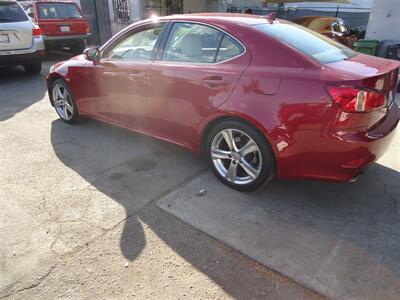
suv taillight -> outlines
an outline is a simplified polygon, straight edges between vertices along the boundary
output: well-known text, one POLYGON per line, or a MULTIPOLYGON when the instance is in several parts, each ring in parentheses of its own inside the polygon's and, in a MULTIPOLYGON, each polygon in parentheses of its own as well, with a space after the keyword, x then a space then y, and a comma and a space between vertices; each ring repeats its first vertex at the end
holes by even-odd
POLYGON ((327 90, 331 96, 335 103, 339 104, 343 111, 348 112, 367 112, 375 110, 383 107, 387 105, 387 95, 374 91, 361 89, 353 87, 341 86, 328 86, 327 90))
POLYGON ((32 29, 32 33, 33 37, 42 37, 43 32, 42 32, 41 28, 37 27, 36 27, 32 29))
POLYGON ((84 26, 85 33, 89 33, 90 31, 90 30, 89 26, 86 22, 84 26))

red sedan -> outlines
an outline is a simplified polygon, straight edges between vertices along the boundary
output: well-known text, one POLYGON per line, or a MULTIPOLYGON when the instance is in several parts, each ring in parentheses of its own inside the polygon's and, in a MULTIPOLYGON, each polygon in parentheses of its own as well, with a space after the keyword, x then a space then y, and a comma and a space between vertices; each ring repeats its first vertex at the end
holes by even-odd
POLYGON ((194 14, 165 17, 138 22, 123 30, 99 49, 87 49, 84 54, 53 66, 48 77, 48 86, 51 103, 64 122, 75 123, 81 117, 88 117, 159 138, 180 145, 205 156, 217 177, 228 186, 241 190, 253 189, 274 178, 308 178, 347 181, 359 175, 362 170, 381 156, 389 146, 400 118, 400 110, 394 99, 400 63, 357 53, 348 48, 310 30, 290 22, 262 17, 230 14, 194 14))

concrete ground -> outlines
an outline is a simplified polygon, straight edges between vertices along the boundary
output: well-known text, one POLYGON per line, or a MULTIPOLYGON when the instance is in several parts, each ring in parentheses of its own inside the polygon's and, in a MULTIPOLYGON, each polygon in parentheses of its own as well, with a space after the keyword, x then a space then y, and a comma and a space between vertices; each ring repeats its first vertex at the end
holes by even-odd
POLYGON ((381 162, 374 165, 354 184, 344 183, 328 183, 305 181, 275 181, 255 192, 243 194, 222 186, 210 172, 205 173, 186 183, 180 188, 158 201, 159 206, 196 228, 223 242, 260 263, 332 299, 400 299, 400 170, 398 154, 400 149, 400 135, 398 135, 392 150, 381 162), (207 189, 206 194, 200 198, 197 192, 202 189, 207 189))
POLYGON ((207 170, 205 164, 198 158, 179 147, 89 120, 75 126, 68 125, 59 120, 49 103, 44 79, 52 62, 46 62, 41 76, 28 76, 20 69, 0 71, 0 298, 21 299, 46 299, 63 298, 86 299, 100 298, 199 299, 314 299, 320 296, 290 279, 266 268, 231 248, 199 231, 156 206, 157 201, 207 170))
MULTIPOLYGON (((73 126, 62 123, 49 105, 43 76, 28 76, 17 70, 0 72, 0 254, 0 298, 114 298, 213 299, 217 298, 260 299, 309 299, 327 297, 339 299, 398 299, 400 295, 400 210, 400 157, 400 134, 389 152, 355 184, 339 184, 304 181, 275 181, 254 193, 244 194, 227 189, 213 178, 204 162, 179 147, 92 121, 73 126), (200 189, 207 189, 203 196, 197 195, 200 189)), ((47 62, 44 75, 51 63, 47 62)))

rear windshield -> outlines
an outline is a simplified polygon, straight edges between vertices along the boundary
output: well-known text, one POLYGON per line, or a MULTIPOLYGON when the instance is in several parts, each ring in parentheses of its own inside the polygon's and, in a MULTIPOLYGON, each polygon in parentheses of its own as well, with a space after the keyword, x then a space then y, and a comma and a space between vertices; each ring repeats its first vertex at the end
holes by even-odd
POLYGON ((356 52, 348 48, 341 44, 336 42, 329 38, 296 24, 288 24, 275 22, 272 24, 268 24, 264 23, 255 25, 255 27, 271 36, 272 36, 280 40, 302 52, 317 61, 323 64, 346 60, 356 55, 356 52))
POLYGON ((39 3, 38 6, 38 14, 40 19, 80 19, 83 17, 82 16, 77 6, 73 3, 39 3))
POLYGON ((18 4, 14 3, 1 3, 0 1, 0 23, 15 22, 20 22, 27 21, 28 17, 27 16, 23 10, 18 4))

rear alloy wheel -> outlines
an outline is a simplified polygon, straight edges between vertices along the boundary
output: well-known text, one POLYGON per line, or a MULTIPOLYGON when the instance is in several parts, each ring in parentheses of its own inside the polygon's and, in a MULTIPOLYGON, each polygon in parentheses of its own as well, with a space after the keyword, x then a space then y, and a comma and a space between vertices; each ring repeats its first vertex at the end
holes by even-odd
POLYGON ((71 92, 67 85, 65 81, 61 79, 58 79, 53 82, 51 86, 52 100, 57 113, 64 122, 71 123, 76 123, 79 118, 79 114, 71 92))
POLYGON ((264 137, 256 130, 250 126, 244 123, 236 121, 227 121, 219 124, 210 132, 207 142, 207 153, 210 164, 215 174, 222 182, 231 187, 238 190, 251 190, 257 188, 273 177, 274 173, 274 159, 269 146, 266 142, 264 137))
POLYGON ((28 74, 36 75, 40 73, 42 68, 41 62, 35 62, 31 63, 23 65, 23 66, 25 70, 28 74))

